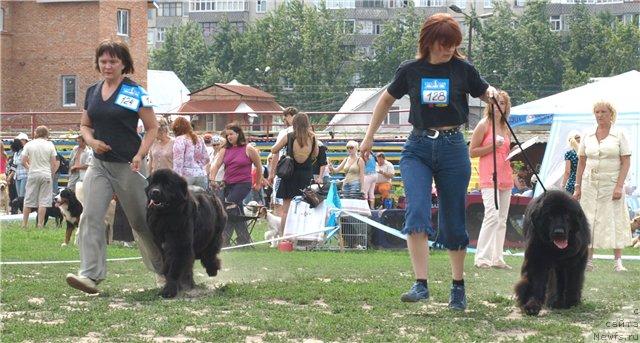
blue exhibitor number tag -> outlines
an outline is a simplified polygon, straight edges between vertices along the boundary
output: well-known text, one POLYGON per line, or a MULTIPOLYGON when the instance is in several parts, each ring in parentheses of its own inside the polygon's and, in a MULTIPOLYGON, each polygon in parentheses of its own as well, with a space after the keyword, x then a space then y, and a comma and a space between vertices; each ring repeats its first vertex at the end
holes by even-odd
POLYGON ((421 81, 421 104, 449 104, 449 79, 441 79, 423 78, 421 81))
POLYGON ((118 105, 133 111, 138 111, 140 104, 140 94, 137 88, 138 87, 134 87, 126 85, 122 85, 119 93, 116 99, 115 103, 118 105))

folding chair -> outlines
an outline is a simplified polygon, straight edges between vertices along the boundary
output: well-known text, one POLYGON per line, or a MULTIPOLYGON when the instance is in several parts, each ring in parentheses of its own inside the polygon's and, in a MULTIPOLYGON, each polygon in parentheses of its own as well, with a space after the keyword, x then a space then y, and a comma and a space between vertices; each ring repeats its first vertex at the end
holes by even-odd
POLYGON ((234 203, 225 202, 225 207, 228 217, 227 225, 223 233, 223 241, 225 246, 231 246, 239 244, 247 244, 252 243, 251 235, 259 217, 259 210, 255 216, 248 216, 244 213, 244 209, 240 208, 234 203), (234 238, 233 234, 234 230, 236 234, 234 238))

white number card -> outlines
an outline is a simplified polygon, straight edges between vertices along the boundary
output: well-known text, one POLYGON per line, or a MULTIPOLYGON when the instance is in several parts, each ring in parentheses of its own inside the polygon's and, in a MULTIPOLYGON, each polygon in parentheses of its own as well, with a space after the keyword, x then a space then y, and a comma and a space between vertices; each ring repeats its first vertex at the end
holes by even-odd
POLYGON ((421 81, 421 104, 449 104, 449 79, 441 79, 423 78, 421 81))

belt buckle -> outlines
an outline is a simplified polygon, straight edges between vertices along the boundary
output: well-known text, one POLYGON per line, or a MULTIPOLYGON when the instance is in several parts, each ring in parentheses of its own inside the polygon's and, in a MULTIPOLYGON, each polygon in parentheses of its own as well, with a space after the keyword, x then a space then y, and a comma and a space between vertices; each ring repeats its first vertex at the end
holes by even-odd
POLYGON ((432 139, 436 139, 440 135, 440 131, 435 129, 427 129, 427 137, 432 139), (429 130, 433 131, 436 133, 432 136, 428 134, 429 130))

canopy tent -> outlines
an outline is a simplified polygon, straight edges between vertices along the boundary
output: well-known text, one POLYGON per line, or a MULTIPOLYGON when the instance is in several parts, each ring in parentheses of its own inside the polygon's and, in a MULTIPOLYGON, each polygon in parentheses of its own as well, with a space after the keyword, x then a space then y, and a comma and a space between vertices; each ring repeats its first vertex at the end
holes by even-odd
POLYGON ((182 105, 190 99, 188 89, 173 71, 151 70, 147 70, 147 90, 152 100, 154 111, 158 113, 177 112, 182 105))
MULTIPOLYGON (((615 125, 623 129, 629 141, 632 153, 630 168, 625 185, 626 190, 634 195, 630 197, 631 203, 637 202, 640 166, 640 160, 637 155, 640 151, 640 94, 637 89, 640 84, 640 72, 632 71, 617 76, 605 79, 580 87, 529 103, 519 106, 518 113, 523 113, 527 115, 535 115, 534 102, 539 108, 538 114, 546 114, 552 110, 553 119, 546 149, 540 171, 540 177, 547 189, 556 188, 560 186, 565 167, 564 154, 569 149, 568 140, 569 134, 575 131, 583 133, 594 128, 596 124, 592 109, 594 103, 601 100, 607 101, 613 104, 617 111, 617 119, 615 125)), ((542 188, 536 187, 536 195, 540 194, 542 188)))
POLYGON ((640 84, 640 72, 634 70, 613 77, 603 78, 588 84, 520 105, 512 108, 509 120, 512 127, 528 125, 548 125, 555 121, 555 116, 562 114, 591 114, 593 102, 603 99, 613 103, 619 113, 636 112, 640 110, 640 97, 638 97, 638 88, 640 84))

